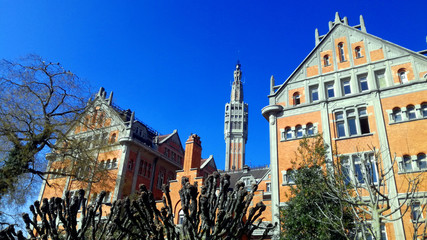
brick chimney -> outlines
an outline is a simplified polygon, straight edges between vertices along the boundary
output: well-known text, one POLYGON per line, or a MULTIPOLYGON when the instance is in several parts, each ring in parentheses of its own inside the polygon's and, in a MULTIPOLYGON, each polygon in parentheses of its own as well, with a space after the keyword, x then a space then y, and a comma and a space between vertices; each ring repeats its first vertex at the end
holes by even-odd
POLYGON ((183 168, 184 172, 189 172, 191 168, 200 168, 201 164, 201 152, 202 150, 200 138, 197 134, 191 134, 186 143, 185 153, 184 160, 183 168))

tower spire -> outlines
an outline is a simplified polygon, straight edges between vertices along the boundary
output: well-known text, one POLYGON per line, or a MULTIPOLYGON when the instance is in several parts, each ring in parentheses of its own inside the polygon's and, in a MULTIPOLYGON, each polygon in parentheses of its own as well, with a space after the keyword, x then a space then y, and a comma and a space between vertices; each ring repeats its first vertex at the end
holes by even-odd
POLYGON ((243 102, 243 90, 241 65, 238 59, 234 73, 234 80, 232 85, 230 102, 226 104, 225 111, 224 132, 224 136, 226 144, 225 171, 242 169, 245 163, 245 145, 247 141, 248 129, 247 125, 248 123, 248 104, 243 102))

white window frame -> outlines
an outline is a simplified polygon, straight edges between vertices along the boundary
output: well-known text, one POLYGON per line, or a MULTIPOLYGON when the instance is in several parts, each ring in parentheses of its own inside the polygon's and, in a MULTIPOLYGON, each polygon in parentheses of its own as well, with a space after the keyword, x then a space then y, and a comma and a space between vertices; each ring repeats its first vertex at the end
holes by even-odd
POLYGON ((366 119, 368 119, 367 107, 363 105, 363 107, 352 108, 348 108, 334 111, 334 117, 335 127, 337 135, 337 138, 344 138, 349 137, 362 136, 367 134, 371 134, 369 123, 369 119, 368 122, 369 132, 367 133, 362 133, 362 131, 361 120, 366 119), (350 120, 351 120, 354 119, 355 128, 357 133, 351 134, 350 129, 350 120), (340 136, 341 135, 338 126, 340 125, 343 124, 344 126, 344 135, 340 136), (342 116, 342 118, 337 118, 338 114, 342 116), (363 109, 366 114, 362 114, 361 111, 363 111, 363 109))
MULTIPOLYGON (((376 160, 373 152, 365 152, 363 153, 358 153, 347 155, 341 156, 341 163, 344 170, 345 168, 348 175, 344 177, 350 182, 356 186, 366 186, 366 180, 368 180, 370 185, 374 184, 378 184, 379 173, 378 172, 376 160), (363 179, 359 180, 357 176, 357 170, 356 165, 360 165, 360 170, 363 178, 363 174, 367 169, 369 170, 373 169, 372 173, 375 173, 375 179, 363 179), (362 164, 368 164, 371 166, 366 167, 362 164)), ((372 174, 369 175, 373 176, 372 174)))
POLYGON ((351 83, 350 78, 346 78, 341 80, 342 88, 342 94, 343 96, 350 95, 352 92, 351 83), (349 91, 347 94, 346 91, 346 87, 349 91))
POLYGON ((369 86, 368 79, 366 74, 362 74, 364 75, 359 75, 358 77, 358 81, 360 92, 368 91, 369 90, 369 86), (366 84, 366 89, 362 89, 364 88, 362 87, 365 83, 366 84))
POLYGON ((329 83, 325 83, 325 85, 326 95, 328 99, 330 98, 334 98, 336 95, 334 87, 334 82, 327 82, 329 83), (329 94, 329 90, 332 90, 333 96, 330 96, 329 94))

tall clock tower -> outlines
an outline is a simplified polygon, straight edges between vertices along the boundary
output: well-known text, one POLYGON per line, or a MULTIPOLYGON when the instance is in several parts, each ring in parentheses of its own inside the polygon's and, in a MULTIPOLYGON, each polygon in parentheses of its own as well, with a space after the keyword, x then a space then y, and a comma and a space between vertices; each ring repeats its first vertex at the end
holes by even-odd
POLYGON ((247 141, 248 131, 248 104, 243 102, 243 87, 241 79, 242 77, 241 65, 238 61, 234 73, 234 80, 232 85, 230 102, 225 104, 224 136, 226 144, 225 171, 237 170, 242 169, 245 164, 245 145, 247 141))

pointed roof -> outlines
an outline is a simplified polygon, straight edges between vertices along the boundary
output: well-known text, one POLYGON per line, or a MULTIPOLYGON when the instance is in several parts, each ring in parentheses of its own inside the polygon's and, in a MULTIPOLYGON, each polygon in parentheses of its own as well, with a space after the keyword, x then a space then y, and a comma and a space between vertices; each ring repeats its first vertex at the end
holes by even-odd
POLYGON ((319 37, 319 42, 310 52, 298 66, 284 82, 284 83, 279 86, 273 86, 274 89, 278 90, 270 94, 270 96, 277 95, 281 92, 288 83, 304 66, 311 58, 315 54, 317 50, 323 46, 328 38, 339 28, 345 28, 351 31, 356 31, 361 34, 371 38, 375 39, 384 43, 400 49, 409 53, 417 57, 427 60, 427 57, 419 53, 403 47, 366 32, 366 29, 362 15, 360 18, 361 24, 353 27, 348 25, 348 21, 345 16, 342 20, 338 20, 339 15, 337 11, 334 22, 329 22, 330 30, 324 35, 319 37), (357 28, 361 28, 360 30, 357 28))

